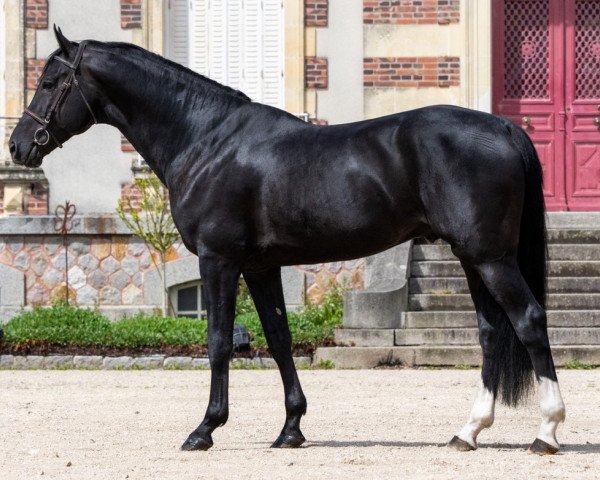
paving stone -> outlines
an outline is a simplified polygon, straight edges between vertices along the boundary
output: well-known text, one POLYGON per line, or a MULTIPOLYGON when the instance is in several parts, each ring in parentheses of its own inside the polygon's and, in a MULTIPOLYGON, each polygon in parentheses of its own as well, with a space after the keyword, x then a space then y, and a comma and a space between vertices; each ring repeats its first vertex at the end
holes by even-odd
POLYGON ((139 239, 132 237, 128 242, 127 249, 127 253, 132 256, 137 257, 143 254, 147 249, 145 243, 139 239))
POLYGON ((115 258, 111 257, 107 257, 101 262, 100 267, 102 270, 108 274, 110 274, 116 271, 120 266, 120 264, 115 258))
POLYGON ((53 268, 48 268, 44 273, 42 277, 42 281, 47 287, 52 288, 62 283, 64 279, 64 272, 53 268))
POLYGON ((12 253, 16 253, 20 251, 23 247, 24 246, 23 237, 19 236, 15 236, 13 237, 11 236, 6 242, 6 244, 8 248, 12 253))
POLYGON ((100 240, 93 240, 91 247, 91 254, 95 256, 100 261, 104 259, 110 255, 111 249, 111 243, 107 240, 102 239, 100 240))
POLYGON ((169 369, 191 369, 193 366, 192 357, 179 356, 180 357, 169 357, 165 358, 163 363, 163 367, 169 369))
POLYGON ((88 274, 93 271, 97 269, 99 262, 93 255, 89 254, 85 254, 80 257, 78 261, 79 265, 86 274, 88 274))
POLYGON ((61 252, 51 259, 51 263, 54 268, 64 271, 65 267, 65 253, 66 252, 62 251, 61 252))
POLYGON ((301 356, 303 357, 293 357, 294 363, 296 367, 307 367, 311 365, 312 361, 311 357, 305 356, 301 356))
MULTIPOLYGON (((277 368, 277 365, 274 359, 269 357, 253 357, 252 362, 257 366, 263 368, 277 368)), ((234 363, 237 360, 249 360, 247 359, 234 359, 234 363)))
POLYGON ((128 305, 134 305, 143 303, 143 298, 142 291, 134 285, 128 285, 122 292, 122 300, 123 304, 128 305))
POLYGON ((164 357, 163 355, 154 355, 150 356, 136 357, 133 360, 133 366, 137 368, 144 369, 155 369, 163 367, 164 357))
POLYGON ((130 276, 121 269, 110 276, 109 283, 114 287, 122 291, 130 282, 130 276))
POLYGON ((25 270, 29 268, 29 252, 27 251, 22 251, 16 255, 13 262, 13 266, 20 269, 25 270))
POLYGON ((44 364, 45 357, 43 356, 33 355, 30 355, 26 356, 26 368, 32 369, 36 369, 43 368, 44 364))
POLYGON ((208 358, 200 357, 202 358, 193 358, 192 361, 192 368, 197 369, 209 369, 210 367, 210 362, 208 358))
POLYGON ((98 290, 89 285, 85 285, 77 291, 76 297, 78 305, 94 305, 98 303, 98 290))
POLYGON ((16 358, 12 355, 0 355, 0 368, 10 368, 14 366, 14 358, 16 358))
POLYGON ((99 300, 101 305, 119 305, 121 302, 121 294, 120 290, 110 286, 106 286, 99 290, 99 300))
POLYGON ((62 240, 58 238, 54 237, 45 237, 44 240, 44 247, 46 250, 50 255, 54 255, 58 250, 58 249, 62 247, 62 240))
POLYGON ((44 357, 43 367, 50 368, 55 368, 68 367, 73 366, 73 355, 51 355, 44 357))
POLYGON ((128 356, 120 356, 118 357, 105 357, 103 360, 103 369, 130 369, 134 361, 132 357, 128 356))
POLYGON ((92 286, 93 288, 100 289, 107 285, 108 281, 108 275, 101 270, 96 270, 89 274, 87 279, 88 285, 92 286))
POLYGON ((27 357, 25 356, 14 356, 14 359, 13 368, 20 369, 25 369, 29 368, 28 366, 27 357))
POLYGON ((47 267, 48 265, 48 258, 44 255, 37 253, 33 258, 31 264, 32 269, 36 275, 42 275, 47 267))
POLYGON ((69 250, 77 255, 83 255, 89 253, 91 248, 91 240, 89 239, 79 237, 77 241, 71 241, 69 245, 69 250))
POLYGON ((138 260, 134 257, 130 256, 126 256, 121 262, 121 269, 131 276, 139 271, 139 265, 138 260))
POLYGON ((79 367, 94 367, 101 368, 103 365, 103 358, 105 357, 99 356, 89 356, 83 355, 85 356, 73 356, 73 365, 79 367))
POLYGON ((76 289, 83 287, 86 283, 86 275, 82 269, 78 266, 74 266, 69 269, 69 285, 76 289))

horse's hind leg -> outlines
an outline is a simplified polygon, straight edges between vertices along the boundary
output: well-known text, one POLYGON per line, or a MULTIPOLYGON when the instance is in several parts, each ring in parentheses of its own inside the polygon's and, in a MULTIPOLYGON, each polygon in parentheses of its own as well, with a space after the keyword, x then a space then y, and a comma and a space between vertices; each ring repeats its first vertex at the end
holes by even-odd
POLYGON ((208 350, 211 369, 211 382, 209 403, 203 421, 189 436, 182 446, 181 450, 207 450, 213 445, 212 432, 218 427, 226 423, 229 411, 228 398, 229 363, 233 347, 233 327, 235 312, 235 300, 240 273, 239 269, 228 261, 218 256, 207 254, 200 254, 200 269, 205 288, 208 318, 208 350))
POLYGON ((565 407, 560 392, 547 333, 547 323, 545 311, 536 300, 520 272, 516 259, 512 256, 498 261, 480 264, 475 267, 492 295, 508 316, 520 341, 528 351, 539 386, 540 402, 542 421, 538 436, 530 447, 529 452, 540 454, 552 454, 559 450, 559 444, 556 438, 556 430, 560 422, 565 420, 565 407))
POLYGON ((477 436, 484 429, 492 426, 494 419, 495 395, 494 388, 485 380, 492 376, 491 372, 494 368, 495 330, 494 324, 497 316, 504 314, 489 293, 478 274, 472 267, 464 263, 463 264, 471 294, 476 309, 479 331, 479 339, 483 354, 483 362, 481 374, 482 380, 468 421, 458 434, 453 437, 448 446, 460 451, 469 451, 477 448, 477 436))
POLYGON ((280 435, 271 446, 275 448, 282 447, 297 447, 304 443, 305 439, 300 430, 300 418, 305 414, 307 405, 299 380, 293 360, 291 339, 286 312, 279 267, 265 272, 257 273, 244 272, 244 277, 257 308, 270 351, 278 365, 284 386, 286 420, 280 435))

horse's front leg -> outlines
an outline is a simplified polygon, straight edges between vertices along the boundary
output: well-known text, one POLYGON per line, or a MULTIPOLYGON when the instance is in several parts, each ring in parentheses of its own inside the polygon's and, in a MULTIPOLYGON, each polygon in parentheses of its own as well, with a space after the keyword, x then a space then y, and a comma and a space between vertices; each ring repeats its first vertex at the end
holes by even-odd
POLYGON ((247 283, 257 309, 270 350, 279 368, 284 387, 286 415, 286 420, 280 435, 272 445, 273 448, 291 448, 300 446, 305 440, 300 428, 301 417, 305 414, 307 405, 300 383, 293 360, 292 353, 291 335, 289 330, 279 267, 265 272, 256 273, 244 272, 244 278, 247 283))
POLYGON ((211 369, 211 383, 209 403, 205 416, 202 422, 189 436, 182 446, 181 450, 208 450, 213 444, 211 433, 218 427, 225 424, 228 418, 228 393, 229 363, 233 347, 233 326, 235 314, 235 301, 240 272, 237 266, 219 256, 207 253, 199 255, 201 276, 204 283, 206 304, 208 317, 208 350, 211 369))

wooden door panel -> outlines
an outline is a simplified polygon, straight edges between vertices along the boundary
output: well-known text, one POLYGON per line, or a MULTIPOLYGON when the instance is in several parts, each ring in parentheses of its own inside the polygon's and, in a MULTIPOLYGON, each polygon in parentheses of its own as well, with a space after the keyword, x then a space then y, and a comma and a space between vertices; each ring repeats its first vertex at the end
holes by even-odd
POLYGON ((566 82, 566 100, 568 116, 565 152, 567 199, 570 210, 600 210, 600 125, 595 124, 600 121, 600 0, 567 0, 565 4, 566 12, 566 49, 565 68, 567 73, 566 82))
POLYGON ((562 65, 564 46, 563 0, 502 0, 493 2, 493 79, 493 112, 504 116, 525 129, 535 145, 544 170, 544 187, 547 209, 552 210, 566 210, 564 176, 564 162, 556 160, 563 158, 565 121, 564 102, 564 78, 562 65))

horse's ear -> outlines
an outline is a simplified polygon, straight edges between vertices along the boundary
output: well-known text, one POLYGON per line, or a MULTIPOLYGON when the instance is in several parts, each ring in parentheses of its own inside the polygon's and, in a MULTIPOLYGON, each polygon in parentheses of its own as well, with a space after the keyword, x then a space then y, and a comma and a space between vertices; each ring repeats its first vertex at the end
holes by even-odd
POLYGON ((68 56, 69 52, 74 48, 74 43, 67 39, 63 34, 60 28, 54 25, 54 33, 60 48, 63 53, 68 56))

